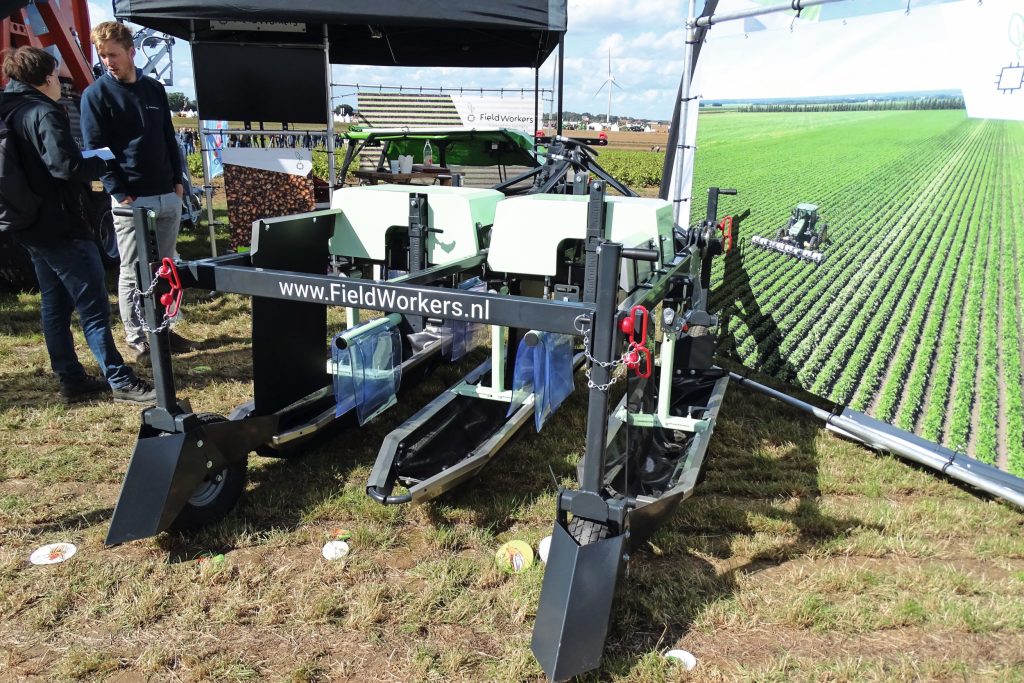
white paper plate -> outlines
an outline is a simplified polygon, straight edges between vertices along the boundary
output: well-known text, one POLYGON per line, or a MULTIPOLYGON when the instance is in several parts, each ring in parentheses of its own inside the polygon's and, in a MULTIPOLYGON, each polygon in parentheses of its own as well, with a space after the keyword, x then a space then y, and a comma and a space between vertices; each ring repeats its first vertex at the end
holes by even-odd
POLYGON ((32 564, 37 565, 47 565, 61 563, 75 555, 77 549, 75 545, 70 543, 56 543, 43 546, 37 549, 31 554, 29 559, 32 564))
POLYGON ((538 545, 538 554, 542 562, 546 565, 550 548, 552 538, 550 535, 541 539, 538 545))
POLYGON ((697 660, 695 656, 686 650, 676 649, 665 652, 665 657, 676 661, 682 664, 687 671, 692 671, 697 665, 697 660))
POLYGON ((350 551, 350 546, 344 541, 337 540, 327 542, 323 547, 322 554, 325 559, 333 561, 341 559, 348 555, 350 551))

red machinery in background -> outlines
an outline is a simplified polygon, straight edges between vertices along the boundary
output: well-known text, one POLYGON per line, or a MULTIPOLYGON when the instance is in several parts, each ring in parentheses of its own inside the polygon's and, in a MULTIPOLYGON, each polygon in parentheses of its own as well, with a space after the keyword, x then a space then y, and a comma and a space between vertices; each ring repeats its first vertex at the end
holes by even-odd
MULTIPOLYGON (((78 132, 78 103, 82 92, 95 78, 91 65, 93 52, 89 39, 91 25, 87 0, 61 0, 60 4, 51 0, 14 0, 0 3, 0 52, 6 53, 10 48, 33 46, 54 51, 59 60, 63 95, 62 101, 72 119, 72 130, 78 132)), ((7 237, 0 235, 0 289, 28 290, 36 287, 34 269, 26 252, 7 237)), ((104 194, 95 193, 96 199, 94 203, 97 232, 107 229, 107 244, 100 244, 107 263, 114 261, 116 256, 116 243, 113 239, 111 220, 103 225, 105 216, 109 214, 109 205, 104 194)), ((0 85, 5 87, 7 79, 0 72, 0 85)))
MULTIPOLYGON (((34 46, 54 52, 60 63, 59 73, 62 84, 62 97, 60 101, 68 111, 73 132, 80 145, 79 104, 82 92, 102 73, 99 66, 93 67, 94 53, 89 39, 91 24, 88 0, 0 0, 0 54, 11 48, 34 46)), ((135 45, 145 59, 142 72, 170 85, 173 79, 171 48, 175 39, 148 29, 142 29, 134 34, 135 45), (157 48, 147 55, 147 48, 157 48)), ((36 288, 34 270, 26 252, 5 236, 0 235, 0 289, 26 290, 36 288)), ((92 194, 91 219, 105 265, 112 268, 119 260, 108 195, 97 189, 92 194)), ((199 199, 193 191, 190 178, 185 171, 182 181, 188 198, 196 197, 183 207, 183 220, 196 222, 199 215, 199 199)), ((0 86, 6 87, 6 80, 0 72, 0 86)))
MULTIPOLYGON (((72 91, 79 94, 95 79, 92 69, 92 47, 89 41, 91 26, 87 0, 62 0, 59 4, 51 0, 40 0, 33 2, 17 1, 0 4, 0 10, 5 18, 0 23, 0 52, 14 47, 31 46, 43 48, 54 47, 61 62, 60 73, 62 80, 70 84, 72 91)), ((6 80, 0 75, 0 84, 6 85, 6 80)))

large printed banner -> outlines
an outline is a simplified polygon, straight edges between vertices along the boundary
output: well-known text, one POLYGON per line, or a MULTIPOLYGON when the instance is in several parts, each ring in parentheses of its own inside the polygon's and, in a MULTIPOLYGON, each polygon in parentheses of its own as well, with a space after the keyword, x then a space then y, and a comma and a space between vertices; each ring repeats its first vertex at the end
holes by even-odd
MULTIPOLYGON (((908 14, 903 0, 895 11, 863 12, 866 2, 839 3, 832 7, 860 7, 862 13, 836 17, 776 15, 711 28, 699 63, 701 104, 693 195, 701 198, 708 186, 735 187, 740 194, 721 198, 720 214, 735 217, 735 247, 715 268, 711 305, 723 318, 723 349, 742 364, 1012 472, 1024 476, 1024 91, 1018 82, 1024 36, 1024 5, 1012 0, 912 3, 908 14)), ((753 4, 721 2, 725 12, 753 4)))
POLYGON ((316 208, 312 176, 312 152, 303 148, 225 148, 222 152, 229 221, 231 229, 230 247, 237 251, 245 251, 251 246, 253 222, 259 219, 308 212, 316 208))
POLYGON ((521 130, 531 135, 537 130, 532 91, 517 92, 501 97, 497 96, 382 92, 369 91, 358 93, 358 112, 375 127, 428 127, 507 128, 521 130))
POLYGON ((531 135, 538 129, 534 111, 534 101, 532 95, 528 97, 524 96, 495 97, 491 96, 450 96, 465 127, 497 127, 521 130, 531 135))
POLYGON ((222 151, 227 147, 224 132, 219 132, 228 129, 228 121, 201 121, 201 128, 204 140, 203 150, 211 179, 223 174, 222 151))

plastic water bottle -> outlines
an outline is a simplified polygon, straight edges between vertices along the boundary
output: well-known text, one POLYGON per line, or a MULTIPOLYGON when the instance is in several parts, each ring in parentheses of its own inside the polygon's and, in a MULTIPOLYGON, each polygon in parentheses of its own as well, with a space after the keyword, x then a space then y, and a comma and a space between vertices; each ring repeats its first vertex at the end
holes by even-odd
POLYGON ((423 148, 423 165, 428 166, 433 165, 432 150, 432 146, 430 140, 427 140, 423 148))

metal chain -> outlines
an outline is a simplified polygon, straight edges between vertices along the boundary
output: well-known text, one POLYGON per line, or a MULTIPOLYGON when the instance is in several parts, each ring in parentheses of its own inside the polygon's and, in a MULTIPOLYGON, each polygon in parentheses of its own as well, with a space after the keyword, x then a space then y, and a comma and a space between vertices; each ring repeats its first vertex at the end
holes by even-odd
POLYGON ((589 351, 590 346, 589 329, 586 318, 581 315, 574 320, 574 328, 581 333, 583 337, 584 348, 583 352, 585 357, 590 363, 585 369, 585 374, 588 381, 588 388, 595 389, 606 392, 620 379, 617 373, 618 368, 625 365, 625 354, 619 358, 611 361, 602 361, 592 356, 589 351), (591 376, 591 367, 594 363, 603 368, 610 368, 610 378, 608 382, 604 384, 597 384, 592 381, 591 376))
POLYGON ((170 326, 171 318, 167 314, 166 307, 164 313, 162 324, 155 329, 150 328, 147 323, 145 317, 142 302, 144 298, 152 297, 160 279, 155 276, 146 292, 134 287, 130 294, 130 298, 137 318, 140 326, 143 332, 157 334, 162 332, 170 326))

